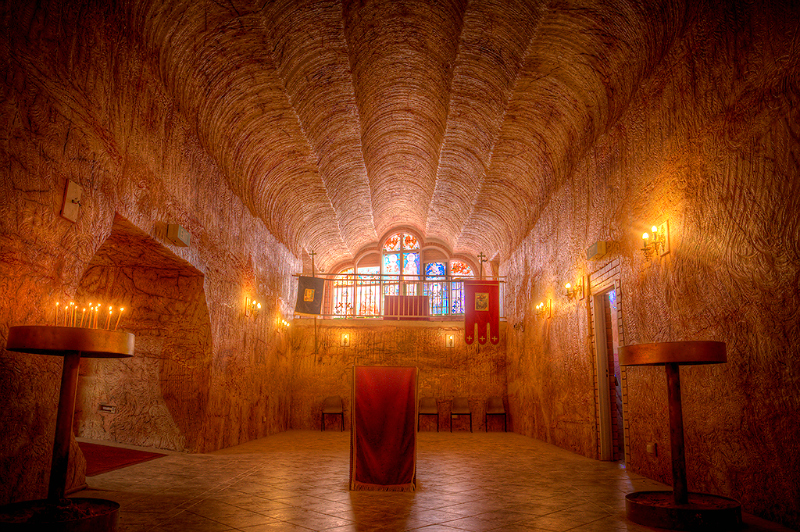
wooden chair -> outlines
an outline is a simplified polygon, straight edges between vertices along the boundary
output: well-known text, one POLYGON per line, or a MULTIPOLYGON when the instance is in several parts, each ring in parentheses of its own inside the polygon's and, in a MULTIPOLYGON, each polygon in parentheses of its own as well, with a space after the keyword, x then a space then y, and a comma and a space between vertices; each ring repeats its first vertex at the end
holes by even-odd
POLYGON ((439 418, 438 405, 436 401, 433 397, 424 397, 420 399, 419 403, 418 420, 418 426, 417 430, 419 431, 420 427, 420 422, 419 417, 423 415, 436 415, 436 423, 437 433, 439 430, 439 418))
POLYGON ((343 412, 343 405, 341 397, 337 396, 332 396, 324 399, 322 410, 322 417, 321 430, 325 431, 325 415, 339 415, 341 418, 341 430, 342 432, 344 427, 343 412))
POLYGON ((458 397, 453 399, 452 403, 451 414, 450 431, 452 432, 453 425, 452 418, 453 415, 469 415, 470 431, 472 433, 472 424, 471 413, 468 402, 467 398, 458 397))
POLYGON ((488 416, 493 415, 493 416, 502 415, 504 424, 504 432, 507 432, 507 424, 506 413, 504 408, 504 404, 502 398, 494 396, 488 398, 487 403, 485 422, 486 430, 488 433, 488 416))

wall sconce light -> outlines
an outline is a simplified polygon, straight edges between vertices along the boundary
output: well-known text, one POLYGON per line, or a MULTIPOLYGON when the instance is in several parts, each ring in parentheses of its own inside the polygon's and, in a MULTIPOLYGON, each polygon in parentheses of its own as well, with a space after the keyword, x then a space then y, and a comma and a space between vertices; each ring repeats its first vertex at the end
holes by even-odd
POLYGON ((455 346, 455 334, 451 333, 447 333, 445 336, 445 347, 448 348, 454 348, 455 346))
POLYGON ((246 297, 245 310, 245 317, 257 317, 259 312, 261 308, 261 304, 255 300, 250 298, 251 297, 246 297))
POLYGON ((350 347, 350 333, 342 333, 341 335, 340 342, 340 346, 343 347, 350 347))
POLYGON ((290 323, 278 316, 276 324, 278 331, 283 332, 288 328, 289 324, 290 323))
POLYGON ((574 287, 569 281, 565 285, 566 297, 572 299, 577 297, 580 299, 584 299, 584 291, 583 276, 577 283, 574 287))
POLYGON ((535 308, 537 318, 542 319, 546 319, 551 317, 551 302, 549 298, 543 302, 540 302, 535 308))
POLYGON ((650 233, 646 232, 642 234, 643 245, 642 250, 646 258, 648 259, 654 254, 662 256, 669 252, 668 229, 668 222, 666 221, 658 226, 652 226, 650 233))

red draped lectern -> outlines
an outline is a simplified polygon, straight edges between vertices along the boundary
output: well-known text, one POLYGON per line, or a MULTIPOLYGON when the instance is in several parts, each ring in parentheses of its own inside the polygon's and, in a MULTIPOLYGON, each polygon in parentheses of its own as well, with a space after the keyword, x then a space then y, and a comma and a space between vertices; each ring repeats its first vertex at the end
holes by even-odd
POLYGON ((414 491, 416 486, 416 459, 417 383, 418 369, 414 367, 375 367, 355 366, 353 377, 353 398, 351 438, 351 461, 350 490, 414 491))

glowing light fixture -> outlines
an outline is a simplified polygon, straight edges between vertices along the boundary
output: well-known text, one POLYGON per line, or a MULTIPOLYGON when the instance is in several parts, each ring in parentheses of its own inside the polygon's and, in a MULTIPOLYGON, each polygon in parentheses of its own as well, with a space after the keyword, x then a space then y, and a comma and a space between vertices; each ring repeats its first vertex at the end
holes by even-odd
POLYGON ((445 336, 445 347, 450 348, 454 348, 455 344, 455 334, 451 333, 447 333, 445 336))
POLYGON ((654 255, 662 256, 669 252, 668 227, 668 223, 666 221, 658 226, 653 225, 650 232, 644 232, 642 235, 643 246, 642 251, 647 259, 654 255))
POLYGON ((584 299, 584 286, 583 279, 582 276, 575 286, 568 282, 564 285, 566 296, 571 299, 578 297, 580 299, 584 299))
POLYGON ((551 317, 551 303, 550 299, 546 299, 545 301, 541 302, 537 305, 536 304, 535 310, 537 318, 542 319, 546 319, 551 317))
POLYGON ((350 333, 342 333, 341 335, 340 342, 340 346, 343 347, 350 347, 350 333))
POLYGON ((253 318, 257 317, 259 312, 261 308, 261 303, 253 299, 248 296, 245 303, 245 316, 248 317, 253 317, 253 318))

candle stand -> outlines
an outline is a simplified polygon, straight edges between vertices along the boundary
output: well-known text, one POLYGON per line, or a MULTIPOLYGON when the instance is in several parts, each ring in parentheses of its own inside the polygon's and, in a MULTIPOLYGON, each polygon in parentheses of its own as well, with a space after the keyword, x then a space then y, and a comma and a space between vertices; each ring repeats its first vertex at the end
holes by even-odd
POLYGON ((101 499, 65 499, 65 491, 68 468, 69 450, 76 396, 80 358, 120 358, 134 356, 134 334, 121 331, 75 327, 47 326, 18 326, 10 328, 6 348, 10 351, 63 357, 63 365, 47 500, 27 501, 8 505, 0 509, 0 522, 5 530, 90 530, 115 531, 117 526, 119 504, 101 499), (73 516, 69 521, 61 521, 56 514, 65 514, 73 516))
POLYGON ((620 365, 664 365, 667 376, 673 491, 647 491, 630 493, 626 497, 626 514, 630 520, 643 525, 675 530, 707 531, 736 529, 741 527, 741 506, 739 502, 729 498, 707 494, 688 492, 686 474, 684 436, 680 386, 680 365, 692 365, 722 363, 726 362, 726 351, 724 342, 702 341, 690 341, 643 344, 620 347, 619 352, 620 365))

